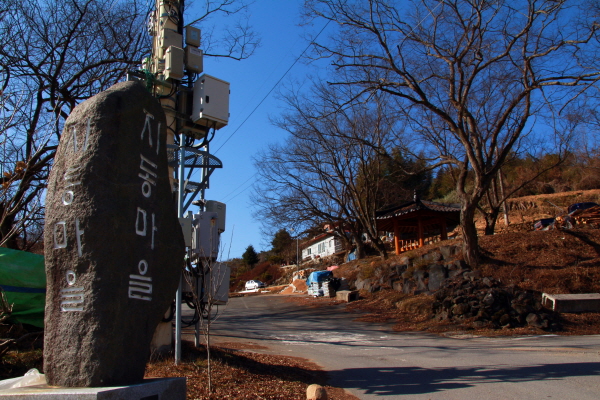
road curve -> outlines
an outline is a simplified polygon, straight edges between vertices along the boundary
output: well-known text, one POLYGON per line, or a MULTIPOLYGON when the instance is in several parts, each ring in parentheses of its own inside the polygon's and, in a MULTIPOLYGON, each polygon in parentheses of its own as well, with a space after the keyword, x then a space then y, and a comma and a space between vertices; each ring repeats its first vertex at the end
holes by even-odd
POLYGON ((586 336, 559 336, 553 335, 499 338, 448 338, 425 334, 393 332, 388 325, 353 322, 354 315, 343 310, 344 305, 328 307, 303 307, 293 302, 286 301, 287 296, 264 295, 235 298, 231 299, 227 307, 221 308, 219 317, 212 325, 214 342, 247 342, 266 347, 264 353, 298 356, 314 361, 328 371, 331 385, 344 388, 361 399, 434 399, 438 400, 463 399, 572 399, 583 400, 600 398, 600 335, 586 336))

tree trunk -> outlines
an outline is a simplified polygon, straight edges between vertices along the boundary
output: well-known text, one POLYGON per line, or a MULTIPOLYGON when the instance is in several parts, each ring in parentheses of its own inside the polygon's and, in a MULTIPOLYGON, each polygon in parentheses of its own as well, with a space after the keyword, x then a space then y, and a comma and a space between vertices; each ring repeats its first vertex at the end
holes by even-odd
MULTIPOLYGON (((211 306, 209 304, 207 319, 205 329, 205 337, 207 356, 207 363, 208 389, 208 393, 211 394, 213 393, 212 380, 212 364, 210 342, 210 324, 211 324, 210 320, 211 316, 210 314, 211 310, 211 306)), ((199 317, 202 318, 202 316, 199 317)))
POLYGON ((504 204, 503 199, 503 191, 500 174, 498 173, 491 183, 491 187, 488 189, 486 194, 488 201, 489 213, 480 208, 480 210, 483 214, 486 222, 484 233, 486 235, 493 235, 495 231, 495 227, 499 213, 504 204))
POLYGON ((382 258, 383 259, 387 259, 388 257, 387 251, 384 244, 379 237, 376 238, 371 241, 373 242, 375 246, 379 253, 382 258))
POLYGON ((485 226, 484 234, 487 235, 493 235, 495 231, 495 227, 500 210, 500 209, 499 205, 498 207, 491 207, 491 211, 484 214, 485 220, 486 225, 485 226))
POLYGON ((365 257, 365 253, 364 244, 361 237, 355 235, 354 237, 355 241, 354 240, 356 247, 356 259, 361 259, 365 257))
POLYGON ((475 217, 476 203, 472 203, 464 200, 461 209, 460 221, 463 234, 463 253, 467 264, 472 267, 476 267, 479 263, 479 255, 480 255, 478 243, 478 238, 474 218, 475 217))

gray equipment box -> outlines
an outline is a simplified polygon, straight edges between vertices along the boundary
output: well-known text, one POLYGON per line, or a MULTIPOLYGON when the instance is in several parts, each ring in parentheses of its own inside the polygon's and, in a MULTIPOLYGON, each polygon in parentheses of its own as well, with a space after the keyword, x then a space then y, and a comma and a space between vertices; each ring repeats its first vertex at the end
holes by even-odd
POLYGON ((216 262, 211 265, 210 272, 205 274, 204 293, 203 301, 218 305, 227 305, 228 299, 230 276, 231 271, 227 264, 216 262))
POLYGON ((192 245, 192 218, 180 217, 179 220, 180 226, 181 226, 184 238, 185 246, 187 247, 191 247, 192 245))

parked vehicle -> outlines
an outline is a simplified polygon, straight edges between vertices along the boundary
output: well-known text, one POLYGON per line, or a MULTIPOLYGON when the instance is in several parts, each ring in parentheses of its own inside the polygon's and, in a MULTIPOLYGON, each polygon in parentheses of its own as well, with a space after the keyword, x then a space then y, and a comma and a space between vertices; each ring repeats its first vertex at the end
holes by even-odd
POLYGON ((266 287, 265 283, 262 282, 258 280, 251 280, 246 282, 245 287, 246 290, 255 290, 259 288, 263 288, 266 287))

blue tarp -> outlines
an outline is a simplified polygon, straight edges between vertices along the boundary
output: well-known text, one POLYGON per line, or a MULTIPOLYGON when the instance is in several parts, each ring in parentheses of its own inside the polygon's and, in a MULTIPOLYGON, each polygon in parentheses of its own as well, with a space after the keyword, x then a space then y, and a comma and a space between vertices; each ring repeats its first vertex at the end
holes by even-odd
POLYGON ((584 202, 582 203, 577 203, 573 204, 568 207, 568 213, 570 214, 574 212, 574 211, 583 210, 593 207, 598 206, 598 204, 593 202, 584 202))
POLYGON ((311 273, 307 279, 307 286, 309 286, 310 287, 312 282, 322 282, 332 277, 333 275, 331 271, 316 271, 311 273))
POLYGON ((534 225, 534 230, 545 230, 554 229, 553 224, 554 226, 555 218, 544 218, 546 219, 541 219, 535 222, 534 225))
POLYGON ((357 259, 356 254, 356 253, 357 252, 353 251, 349 253, 346 260, 348 262, 352 261, 357 259))

